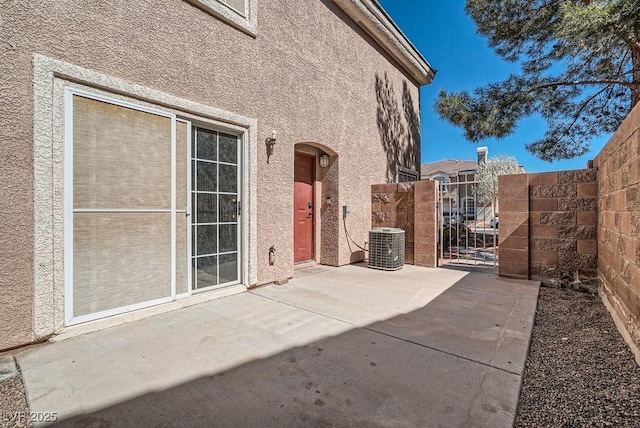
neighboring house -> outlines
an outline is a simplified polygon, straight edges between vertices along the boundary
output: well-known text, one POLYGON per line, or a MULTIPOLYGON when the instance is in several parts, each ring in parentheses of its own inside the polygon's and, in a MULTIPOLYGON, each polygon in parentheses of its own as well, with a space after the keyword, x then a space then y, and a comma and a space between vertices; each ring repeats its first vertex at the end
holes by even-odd
POLYGON ((0 213, 0 349, 18 346, 77 328, 71 326, 110 317, 84 326, 83 331, 123 321, 122 314, 156 305, 155 313, 291 277, 298 262, 312 261, 338 266, 364 259, 364 252, 351 252, 347 235, 363 244, 371 225, 370 185, 388 181, 399 165, 411 171, 419 168, 419 86, 430 83, 435 72, 375 0, 223 0, 137 0, 106 2, 21 0, 2 6, 3 72, 0 76, 0 136, 2 199, 0 213), (399 135, 393 128, 404 130, 412 135, 399 135), (345 204, 351 212, 342 220, 345 204))
POLYGON ((478 163, 486 161, 488 155, 488 151, 486 147, 479 147, 477 150, 477 161, 450 160, 443 160, 430 163, 422 164, 421 169, 421 179, 426 180, 436 180, 441 183, 442 201, 442 212, 446 217, 456 213, 465 219, 472 220, 476 218, 478 202, 475 197, 473 187, 478 163))

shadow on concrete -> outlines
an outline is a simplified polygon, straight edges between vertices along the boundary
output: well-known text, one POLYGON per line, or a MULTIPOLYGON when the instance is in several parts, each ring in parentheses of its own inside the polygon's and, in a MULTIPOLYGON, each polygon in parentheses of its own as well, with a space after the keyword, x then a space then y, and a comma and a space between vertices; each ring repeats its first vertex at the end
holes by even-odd
MULTIPOLYGON (((514 421, 522 374, 530 337, 538 290, 537 284, 504 280, 490 275, 471 275, 466 276, 428 304, 420 309, 363 327, 355 327, 341 334, 301 346, 215 374, 198 378, 165 390, 151 392, 89 414, 79 415, 59 422, 54 426, 97 427, 161 426, 264 427, 301 426, 310 427, 463 426, 510 427, 514 421)), ((184 361, 184 365, 199 364, 195 361, 184 361)))
POLYGON ((439 268, 454 270, 459 271, 475 273, 491 274, 498 275, 498 265, 494 266, 485 265, 475 266, 467 264, 458 264, 452 263, 447 260, 441 261, 440 262, 439 268))

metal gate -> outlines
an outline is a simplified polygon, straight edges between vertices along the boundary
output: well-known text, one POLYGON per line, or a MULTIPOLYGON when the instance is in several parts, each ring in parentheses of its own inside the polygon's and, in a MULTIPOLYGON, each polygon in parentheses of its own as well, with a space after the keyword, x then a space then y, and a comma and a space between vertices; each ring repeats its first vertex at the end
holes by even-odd
POLYGON ((492 183, 467 180, 472 175, 459 175, 455 177, 451 177, 445 182, 440 182, 439 201, 438 207, 440 216, 439 231, 439 264, 451 264, 495 268, 498 264, 499 218, 495 214, 496 199, 492 196, 498 193, 492 183))

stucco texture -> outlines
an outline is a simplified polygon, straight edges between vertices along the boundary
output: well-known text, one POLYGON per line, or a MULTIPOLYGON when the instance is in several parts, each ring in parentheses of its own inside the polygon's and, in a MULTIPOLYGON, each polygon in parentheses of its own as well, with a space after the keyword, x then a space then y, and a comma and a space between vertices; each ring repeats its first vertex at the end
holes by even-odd
POLYGON ((33 208, 33 54, 40 54, 182 98, 256 119, 258 126, 258 239, 257 284, 293 276, 293 166, 296 143, 314 144, 333 152, 332 163, 325 182, 338 184, 326 227, 337 242, 317 244, 317 260, 342 265, 361 259, 364 255, 348 243, 339 207, 347 203, 352 209, 345 223, 353 239, 363 246, 371 224, 370 185, 393 180, 396 162, 415 169, 419 160, 419 98, 417 86, 378 45, 330 0, 295 2, 280 0, 258 1, 258 30, 255 38, 183 0, 152 1, 148 0, 100 2, 43 0, 8 0, 0 3, 0 60, 4 67, 0 79, 1 193, 0 232, 0 349, 28 342, 32 337, 33 251, 34 239, 33 208), (264 140, 273 129, 279 133, 275 150, 268 163, 264 140), (269 266, 268 251, 273 244, 277 249, 276 263, 269 266))
POLYGON ((5 3, 0 5, 0 62, 2 69, 0 76, 0 263, 0 350, 31 341, 32 335, 33 273, 33 197, 32 188, 33 176, 32 131, 31 80, 31 61, 28 44, 21 36, 21 23, 19 17, 7 13, 14 5, 5 3))

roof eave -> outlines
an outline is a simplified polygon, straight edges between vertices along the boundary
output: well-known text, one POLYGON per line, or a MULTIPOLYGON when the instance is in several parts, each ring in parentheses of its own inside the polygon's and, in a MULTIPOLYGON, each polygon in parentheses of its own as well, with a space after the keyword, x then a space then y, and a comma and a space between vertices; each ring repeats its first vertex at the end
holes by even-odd
POLYGON ((421 86, 431 83, 436 72, 412 43, 408 39, 376 0, 333 0, 340 8, 374 39, 389 55, 393 57, 414 80, 421 86))

